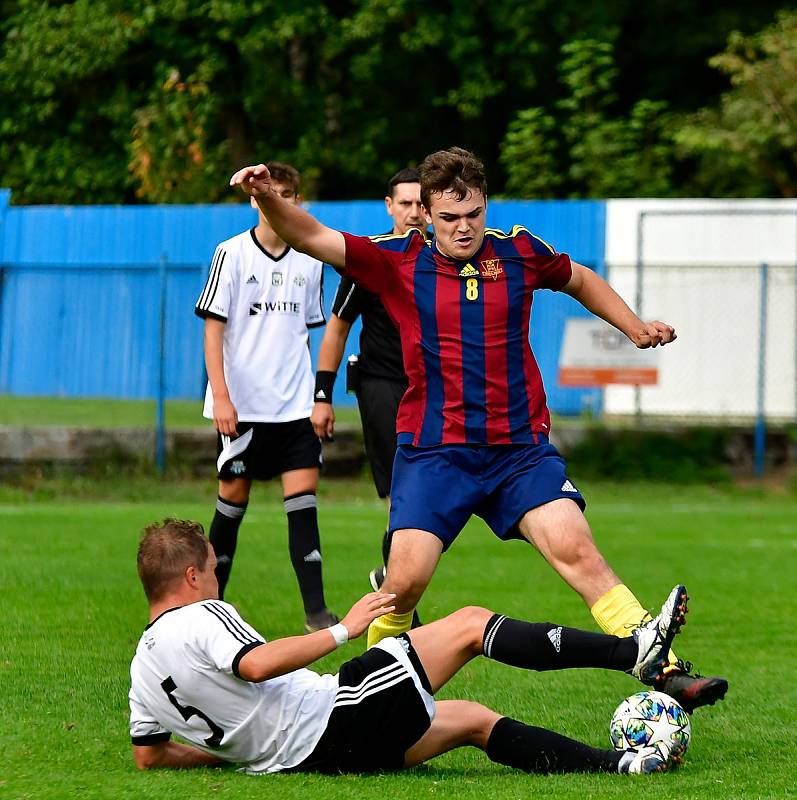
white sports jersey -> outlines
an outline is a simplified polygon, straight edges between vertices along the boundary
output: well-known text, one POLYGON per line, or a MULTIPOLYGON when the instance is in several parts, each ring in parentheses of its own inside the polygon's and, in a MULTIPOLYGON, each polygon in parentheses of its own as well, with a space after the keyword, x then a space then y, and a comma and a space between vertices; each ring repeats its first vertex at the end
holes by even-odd
MULTIPOLYGON (((217 247, 206 284, 195 306, 195 314, 224 321, 223 355, 225 378, 231 400, 237 411, 239 420, 251 422, 284 422, 310 417, 313 404, 313 378, 308 343, 308 329, 325 323, 322 294, 323 266, 321 262, 289 248, 279 257, 270 256, 260 245, 252 229, 222 243, 217 247)), ((203 415, 213 419, 213 397, 208 384, 203 415)))
POLYGON ((329 720, 338 686, 337 675, 321 675, 304 668, 257 684, 237 678, 238 663, 245 654, 265 640, 241 618, 233 606, 219 600, 206 600, 166 611, 145 629, 131 664, 130 733, 134 744, 145 745, 167 740, 172 732, 200 749, 229 761, 243 764, 248 773, 274 772, 297 765, 313 751, 329 720))

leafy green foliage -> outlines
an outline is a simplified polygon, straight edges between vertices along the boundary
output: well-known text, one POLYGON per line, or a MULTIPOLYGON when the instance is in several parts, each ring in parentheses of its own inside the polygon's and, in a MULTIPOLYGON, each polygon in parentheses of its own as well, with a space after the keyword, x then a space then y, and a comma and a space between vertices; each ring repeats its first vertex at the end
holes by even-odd
POLYGON ((190 203, 201 197, 207 202, 219 201, 227 194, 219 176, 224 174, 227 163, 227 141, 215 145, 209 142, 208 130, 219 102, 211 92, 206 81, 196 79, 183 82, 177 70, 172 70, 153 94, 150 103, 134 112, 135 124, 132 131, 130 168, 137 183, 136 195, 150 202, 163 203, 190 203))
POLYGON ((502 190, 506 176, 513 194, 588 196, 671 192, 668 110, 691 111, 710 101, 720 85, 705 60, 721 48, 730 30, 752 31, 769 19, 780 0, 759 0, 754 9, 739 0, 701 11, 701 25, 694 24, 695 0, 675 0, 667 4, 584 4, 581 0, 477 1, 448 0, 432 4, 416 0, 140 0, 0 0, 0 185, 12 188, 14 203, 202 202, 237 199, 226 189, 225 175, 245 162, 274 158, 293 162, 304 174, 306 195, 336 199, 380 195, 387 176, 436 149, 457 144, 474 149, 486 162, 493 192, 502 190), (503 173, 499 165, 499 145, 506 136, 503 173), (562 81, 556 81, 557 63, 564 56, 562 81))
POLYGON ((676 139, 683 152, 696 158, 699 169, 692 182, 697 192, 712 195, 736 194, 797 196, 797 12, 783 12, 774 24, 751 36, 733 33, 729 38, 726 50, 713 58, 709 63, 730 78, 731 88, 723 94, 718 105, 706 108, 691 117, 678 131, 676 139))
POLYGON ((556 121, 541 108, 521 109, 510 123, 501 149, 501 160, 508 175, 506 191, 510 196, 550 199, 558 196, 563 180, 556 153, 556 121))
POLYGON ((556 102, 552 114, 539 107, 519 111, 511 122, 501 150, 501 160, 508 175, 507 192, 514 196, 546 198, 566 194, 572 197, 608 197, 646 195, 662 196, 671 193, 670 177, 672 169, 673 147, 667 131, 668 113, 666 103, 644 99, 637 102, 626 117, 612 115, 618 98, 615 91, 618 73, 611 43, 597 40, 578 40, 563 46, 559 72, 568 94, 556 102))

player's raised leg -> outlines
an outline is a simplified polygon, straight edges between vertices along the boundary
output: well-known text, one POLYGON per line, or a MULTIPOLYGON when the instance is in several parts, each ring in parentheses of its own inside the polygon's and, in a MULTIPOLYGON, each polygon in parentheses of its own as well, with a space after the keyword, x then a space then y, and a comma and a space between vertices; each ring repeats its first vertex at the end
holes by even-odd
MULTIPOLYGON (((628 636, 652 618, 634 595, 610 567, 596 546, 586 519, 578 506, 569 499, 558 499, 528 511, 521 520, 519 526, 522 535, 531 542, 567 583, 580 594, 603 631, 618 636, 628 636)), ((699 706, 711 704, 724 697, 729 685, 724 678, 695 676, 689 674, 690 665, 682 663, 671 651, 669 668, 657 683, 657 687, 674 697, 690 713, 699 706)))
POLYGON ((395 611, 379 618, 372 623, 368 631, 368 647, 388 636, 396 636, 410 630, 414 611, 417 604, 433 575, 443 549, 443 543, 439 537, 426 531, 414 529, 397 530, 393 534, 387 573, 381 588, 383 592, 396 594, 395 611))
MULTIPOLYGON (((643 629, 643 634, 632 639, 593 633, 547 623, 531 623, 509 618, 478 607, 465 608, 408 634, 433 692, 439 690, 468 660, 481 655, 518 667, 537 670, 592 667, 622 670, 633 674, 653 676, 663 668, 671 641, 684 622, 686 610, 686 592, 682 585, 672 590, 655 621, 643 629)), ((608 771, 649 772, 664 769, 671 763, 670 750, 660 747, 634 753, 622 753, 598 749, 548 730, 532 726, 504 717, 479 704, 461 701, 444 701, 436 704, 437 713, 430 729, 406 754, 406 766, 412 766, 456 747, 470 745, 482 748, 493 761, 529 772, 608 771)))
POLYGON ((616 600, 608 604, 602 601, 622 583, 595 545, 589 526, 579 506, 569 499, 559 498, 527 511, 519 523, 520 532, 545 558, 569 586, 579 593, 586 604, 592 611, 602 629, 614 635, 622 635, 638 625, 649 615, 630 592, 621 600, 618 593, 616 600))
POLYGON ((481 607, 465 607, 442 619, 423 626, 407 634, 423 665, 433 692, 438 690, 468 661, 480 655, 519 668, 541 671, 575 668, 598 668, 623 671, 650 682, 654 681, 664 668, 672 640, 684 623, 687 610, 685 588, 680 584, 671 591, 658 616, 631 637, 619 637, 572 628, 549 622, 529 622, 500 615, 481 607))

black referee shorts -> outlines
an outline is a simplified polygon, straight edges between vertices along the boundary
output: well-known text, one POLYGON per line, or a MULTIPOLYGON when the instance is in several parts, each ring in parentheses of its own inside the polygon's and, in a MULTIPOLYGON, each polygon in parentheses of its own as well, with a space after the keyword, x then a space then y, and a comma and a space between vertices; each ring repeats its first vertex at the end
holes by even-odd
POLYGON ((386 498, 390 493, 393 462, 396 450, 396 420, 399 404, 407 388, 407 383, 386 379, 361 375, 357 397, 362 422, 366 454, 370 465, 376 490, 380 498, 386 498))
POLYGON ((333 773, 348 772, 358 773, 402 769, 406 751, 419 740, 429 728, 434 714, 434 704, 428 679, 408 637, 403 635, 397 638, 384 639, 362 655, 343 664, 339 673, 339 685, 334 706, 325 731, 311 754, 291 771, 333 773))
POLYGON ((220 481, 242 478, 257 480, 268 480, 285 472, 298 469, 321 467, 321 441, 315 434, 309 418, 291 421, 274 423, 250 422, 239 422, 237 428, 239 435, 234 438, 217 434, 217 470, 220 481))

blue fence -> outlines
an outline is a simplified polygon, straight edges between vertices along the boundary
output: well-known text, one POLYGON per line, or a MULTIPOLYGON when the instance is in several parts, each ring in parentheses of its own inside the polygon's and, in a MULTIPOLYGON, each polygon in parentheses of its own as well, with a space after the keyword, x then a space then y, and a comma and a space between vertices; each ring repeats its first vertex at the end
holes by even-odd
MULTIPOLYGON (((204 390, 201 321, 193 315, 193 305, 204 283, 209 261, 217 243, 253 225, 257 217, 247 205, 104 207, 9 207, 9 192, 0 189, 0 394, 153 398, 159 394, 161 262, 165 276, 165 395, 169 398, 199 398, 204 390)), ((521 223, 560 250, 604 274, 605 204, 591 201, 490 202, 487 224, 504 229, 521 223)), ((576 414, 586 406, 599 409, 600 391, 561 388, 555 381, 565 318, 587 313, 567 296, 541 291, 534 299, 532 342, 546 385, 551 408, 559 413, 576 414)), ((307 208, 327 225, 357 233, 372 233, 387 230, 389 221, 380 201, 310 203, 307 208)), ((329 268, 325 275, 325 300, 328 312, 339 277, 329 268)), ((352 331, 347 352, 358 351, 359 322, 352 331)), ((336 388, 336 403, 351 403, 340 379, 336 388)), ((315 360, 323 329, 311 332, 311 348, 315 360)))

